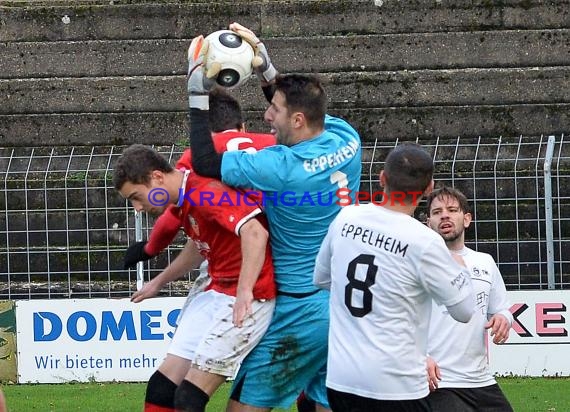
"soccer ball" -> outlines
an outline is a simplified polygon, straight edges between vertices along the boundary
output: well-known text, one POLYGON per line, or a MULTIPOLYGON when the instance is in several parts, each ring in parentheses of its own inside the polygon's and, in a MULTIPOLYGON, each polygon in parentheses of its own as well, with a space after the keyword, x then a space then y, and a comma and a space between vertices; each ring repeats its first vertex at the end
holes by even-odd
POLYGON ((234 32, 229 30, 221 30, 209 34, 206 38, 209 42, 209 46, 206 63, 206 67, 210 68, 215 61, 221 65, 221 69, 217 76, 216 81, 219 85, 228 88, 236 88, 245 82, 252 75, 252 62, 254 55, 254 51, 251 45, 234 32))

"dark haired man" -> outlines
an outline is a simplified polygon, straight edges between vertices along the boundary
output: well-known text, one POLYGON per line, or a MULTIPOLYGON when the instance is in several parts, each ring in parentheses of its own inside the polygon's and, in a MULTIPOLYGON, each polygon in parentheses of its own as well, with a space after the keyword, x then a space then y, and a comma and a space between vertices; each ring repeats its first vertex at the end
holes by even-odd
POLYGON ((433 188, 433 162, 431 156, 417 144, 401 144, 390 152, 380 175, 380 183, 389 199, 399 200, 382 202, 382 206, 371 204, 346 206, 332 223, 317 257, 314 279, 316 285, 330 290, 330 321, 327 385, 329 401, 333 411, 430 412, 427 396, 429 392, 426 376, 426 351, 429 317, 432 298, 445 306, 453 318, 466 323, 473 313, 474 303, 471 284, 466 270, 456 262, 439 236, 412 216, 417 206, 418 192, 427 195, 433 188))
MULTIPOLYGON (((220 153, 225 151, 242 150, 252 152, 275 144, 275 136, 267 134, 247 132, 244 125, 243 114, 238 101, 220 88, 214 88, 209 93, 209 122, 216 151, 220 153)), ((124 268, 134 268, 138 262, 150 259, 157 255, 171 243, 183 225, 177 205, 170 205, 155 222, 147 241, 136 242, 129 247, 125 255, 124 268)), ((177 162, 175 167, 180 170, 191 170, 191 151, 187 148, 177 162)), ((144 291, 137 291, 132 298, 137 301, 141 298, 144 291)))
POLYGON ((139 210, 159 215, 167 207, 152 202, 157 196, 173 204, 186 233, 190 239, 180 253, 164 271, 143 286, 135 301, 155 296, 166 283, 182 276, 207 259, 211 281, 205 291, 194 297, 179 318, 178 325, 165 359, 149 380, 145 398, 145 412, 187 411, 203 412, 210 397, 227 378, 233 377, 243 359, 255 345, 268 327, 274 309, 275 285, 265 220, 257 203, 244 201, 243 195, 216 180, 199 176, 190 170, 182 171, 174 168, 154 149, 141 145, 133 145, 125 150, 114 166, 114 187, 139 210), (204 192, 208 194, 205 202, 204 192))
POLYGON ((328 292, 315 288, 312 281, 315 257, 330 223, 341 209, 333 199, 339 188, 347 188, 354 193, 359 189, 361 170, 361 147, 359 135, 346 121, 326 115, 327 97, 317 76, 293 74, 278 76, 264 46, 252 31, 234 22, 229 27, 252 45, 256 51, 255 69, 270 105, 264 116, 277 139, 278 145, 254 153, 236 152, 215 153, 208 126, 208 102, 206 94, 213 81, 208 68, 203 66, 204 38, 198 37, 192 42, 189 52, 189 76, 188 85, 191 126, 190 140, 193 156, 193 166, 197 173, 222 179, 226 184, 237 187, 249 187, 263 192, 265 209, 269 222, 278 294, 272 323, 262 340, 244 361, 234 382, 228 411, 266 411, 276 407, 288 408, 302 390, 319 405, 317 410, 328 408, 325 384, 328 320, 328 292))
POLYGON ((465 262, 471 276, 477 304, 477 309, 469 322, 465 324, 456 322, 449 317, 445 308, 433 303, 428 340, 428 376, 431 392, 428 399, 434 412, 453 412, 457 411, 474 412, 512 412, 512 408, 489 370, 487 351, 487 335, 486 330, 490 330, 495 344, 502 344, 507 340, 513 319, 503 280, 494 259, 488 254, 475 251, 465 246, 465 232, 473 219, 467 199, 462 192, 454 188, 444 186, 432 192, 427 199, 428 225, 442 237, 451 253, 461 256, 465 262))

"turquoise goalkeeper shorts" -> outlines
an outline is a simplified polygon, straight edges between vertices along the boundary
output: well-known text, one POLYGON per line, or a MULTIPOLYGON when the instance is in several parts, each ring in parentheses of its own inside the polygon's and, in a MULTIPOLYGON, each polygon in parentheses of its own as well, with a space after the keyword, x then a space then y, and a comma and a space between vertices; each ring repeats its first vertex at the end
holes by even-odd
POLYGON ((273 318, 267 331, 259 343, 245 359, 240 368, 233 385, 231 398, 244 404, 257 407, 290 408, 302 390, 311 399, 328 408, 329 407, 326 395, 326 368, 328 341, 329 315, 329 291, 319 290, 316 293, 301 297, 278 294, 273 318))

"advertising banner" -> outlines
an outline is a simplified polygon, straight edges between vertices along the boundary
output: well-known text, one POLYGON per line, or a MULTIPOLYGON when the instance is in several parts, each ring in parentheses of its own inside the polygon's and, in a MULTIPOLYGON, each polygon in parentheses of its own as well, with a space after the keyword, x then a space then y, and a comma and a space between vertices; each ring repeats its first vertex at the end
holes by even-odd
MULTIPOLYGON (((163 360, 176 325, 176 320, 185 300, 183 296, 150 299, 138 304, 131 303, 128 299, 93 299, 16 301, 17 345, 19 383, 56 383, 74 381, 146 381, 163 360)), ((507 344, 494 345, 489 338, 489 358, 491 371, 500 376, 570 376, 570 340, 568 336, 567 309, 570 304, 570 291, 512 291, 507 293, 511 302, 514 321, 507 344)))
POLYGON ((0 301, 0 382, 6 382, 4 381, 17 382, 16 342, 16 327, 15 308, 14 301, 0 301))
POLYGON ((127 299, 88 299, 16 301, 16 312, 18 364, 19 383, 56 383, 74 381, 146 381, 163 360, 175 328, 177 317, 186 298, 151 298, 135 305, 127 299))
POLYGON ((501 345, 494 345, 490 339, 489 347, 490 369, 499 376, 517 375, 522 376, 570 376, 570 339, 567 334, 569 326, 566 319, 570 302, 570 291, 511 291, 507 293, 512 304, 511 309, 514 319, 513 327, 507 342, 501 345))

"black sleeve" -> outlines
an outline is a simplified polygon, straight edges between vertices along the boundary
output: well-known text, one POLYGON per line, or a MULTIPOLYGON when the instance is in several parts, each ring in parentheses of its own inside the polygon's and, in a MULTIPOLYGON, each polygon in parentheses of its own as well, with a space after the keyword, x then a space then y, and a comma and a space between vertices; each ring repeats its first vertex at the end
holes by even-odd
POLYGON ((189 118, 190 126, 190 145, 192 156, 192 167, 197 174, 204 176, 221 179, 221 170, 222 154, 216 153, 209 126, 209 111, 191 108, 189 118))
POLYGON ((271 103, 273 96, 275 92, 275 87, 273 84, 269 84, 271 85, 263 86, 262 88, 264 95, 268 102, 271 103))

